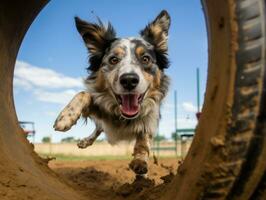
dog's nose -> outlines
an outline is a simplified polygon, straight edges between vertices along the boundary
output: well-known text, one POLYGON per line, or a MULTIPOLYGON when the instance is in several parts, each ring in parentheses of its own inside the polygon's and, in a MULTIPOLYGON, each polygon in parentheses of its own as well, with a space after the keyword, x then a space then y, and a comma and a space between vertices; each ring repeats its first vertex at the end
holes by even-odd
POLYGON ((129 91, 135 89, 139 82, 139 76, 137 74, 133 73, 125 73, 127 74, 123 74, 120 78, 120 83, 123 87, 124 89, 129 90, 129 91))

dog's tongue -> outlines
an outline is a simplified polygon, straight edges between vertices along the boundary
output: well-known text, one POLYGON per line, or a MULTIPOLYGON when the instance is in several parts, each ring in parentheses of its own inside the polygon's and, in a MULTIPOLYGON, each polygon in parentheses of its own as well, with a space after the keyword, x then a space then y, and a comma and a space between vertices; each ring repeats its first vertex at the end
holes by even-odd
POLYGON ((124 115, 131 117, 129 116, 133 116, 137 114, 139 109, 138 99, 139 95, 135 94, 127 94, 125 95, 121 95, 122 102, 121 106, 121 110, 123 114, 126 114, 124 115))

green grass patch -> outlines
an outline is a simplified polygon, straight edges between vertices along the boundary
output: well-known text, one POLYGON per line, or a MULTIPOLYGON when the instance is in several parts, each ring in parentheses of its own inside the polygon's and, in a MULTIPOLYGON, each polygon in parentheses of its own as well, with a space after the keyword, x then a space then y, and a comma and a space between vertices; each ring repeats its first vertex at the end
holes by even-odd
POLYGON ((129 160, 133 157, 129 156, 114 156, 110 155, 96 156, 80 156, 74 155, 56 154, 41 154, 39 155, 43 158, 51 157, 55 157, 57 161, 78 161, 95 160, 129 160))
MULTIPOLYGON (((116 156, 111 155, 95 156, 79 156, 75 155, 57 154, 40 154, 41 158, 54 157, 59 161, 94 161, 100 160, 104 161, 105 160, 131 160, 133 157, 129 155, 121 156, 122 155, 116 156)), ((174 155, 172 156, 157 156, 159 160, 162 159, 167 159, 176 158, 177 160, 181 159, 181 157, 177 157, 174 155)), ((153 159, 151 154, 150 159, 153 159)))

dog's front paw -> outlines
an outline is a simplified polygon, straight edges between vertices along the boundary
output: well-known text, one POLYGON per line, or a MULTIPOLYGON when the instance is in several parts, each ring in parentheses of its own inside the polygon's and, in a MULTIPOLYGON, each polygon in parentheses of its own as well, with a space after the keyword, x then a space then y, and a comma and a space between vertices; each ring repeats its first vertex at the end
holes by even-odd
POLYGON ((92 138, 87 138, 80 140, 77 144, 78 147, 83 149, 87 147, 92 145, 94 141, 94 139, 92 138))
POLYGON ((79 115, 75 115, 71 113, 66 112, 62 112, 57 118, 54 124, 54 126, 53 126, 56 131, 66 131, 70 129, 75 123, 76 125, 77 120, 79 119, 79 115))
POLYGON ((131 169, 137 174, 146 174, 148 171, 148 166, 146 161, 139 159, 134 159, 134 161, 133 159, 129 165, 130 169, 131 169))

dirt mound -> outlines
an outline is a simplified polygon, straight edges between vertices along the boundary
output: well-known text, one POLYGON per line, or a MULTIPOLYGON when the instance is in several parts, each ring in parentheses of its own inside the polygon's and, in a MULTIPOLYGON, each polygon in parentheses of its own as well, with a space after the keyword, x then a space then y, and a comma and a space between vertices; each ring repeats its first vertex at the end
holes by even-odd
POLYGON ((108 199, 137 199, 137 197, 144 199, 158 199, 165 187, 167 183, 170 183, 178 166, 178 160, 173 158, 171 159, 161 159, 157 165, 150 162, 148 178, 140 177, 142 176, 135 177, 134 173, 128 167, 129 160, 94 161, 74 161, 70 162, 62 161, 51 161, 49 165, 56 173, 78 192, 84 194, 82 195, 93 197, 92 199, 100 199, 108 197, 108 199), (148 195, 152 191, 153 195, 152 196, 148 195))

